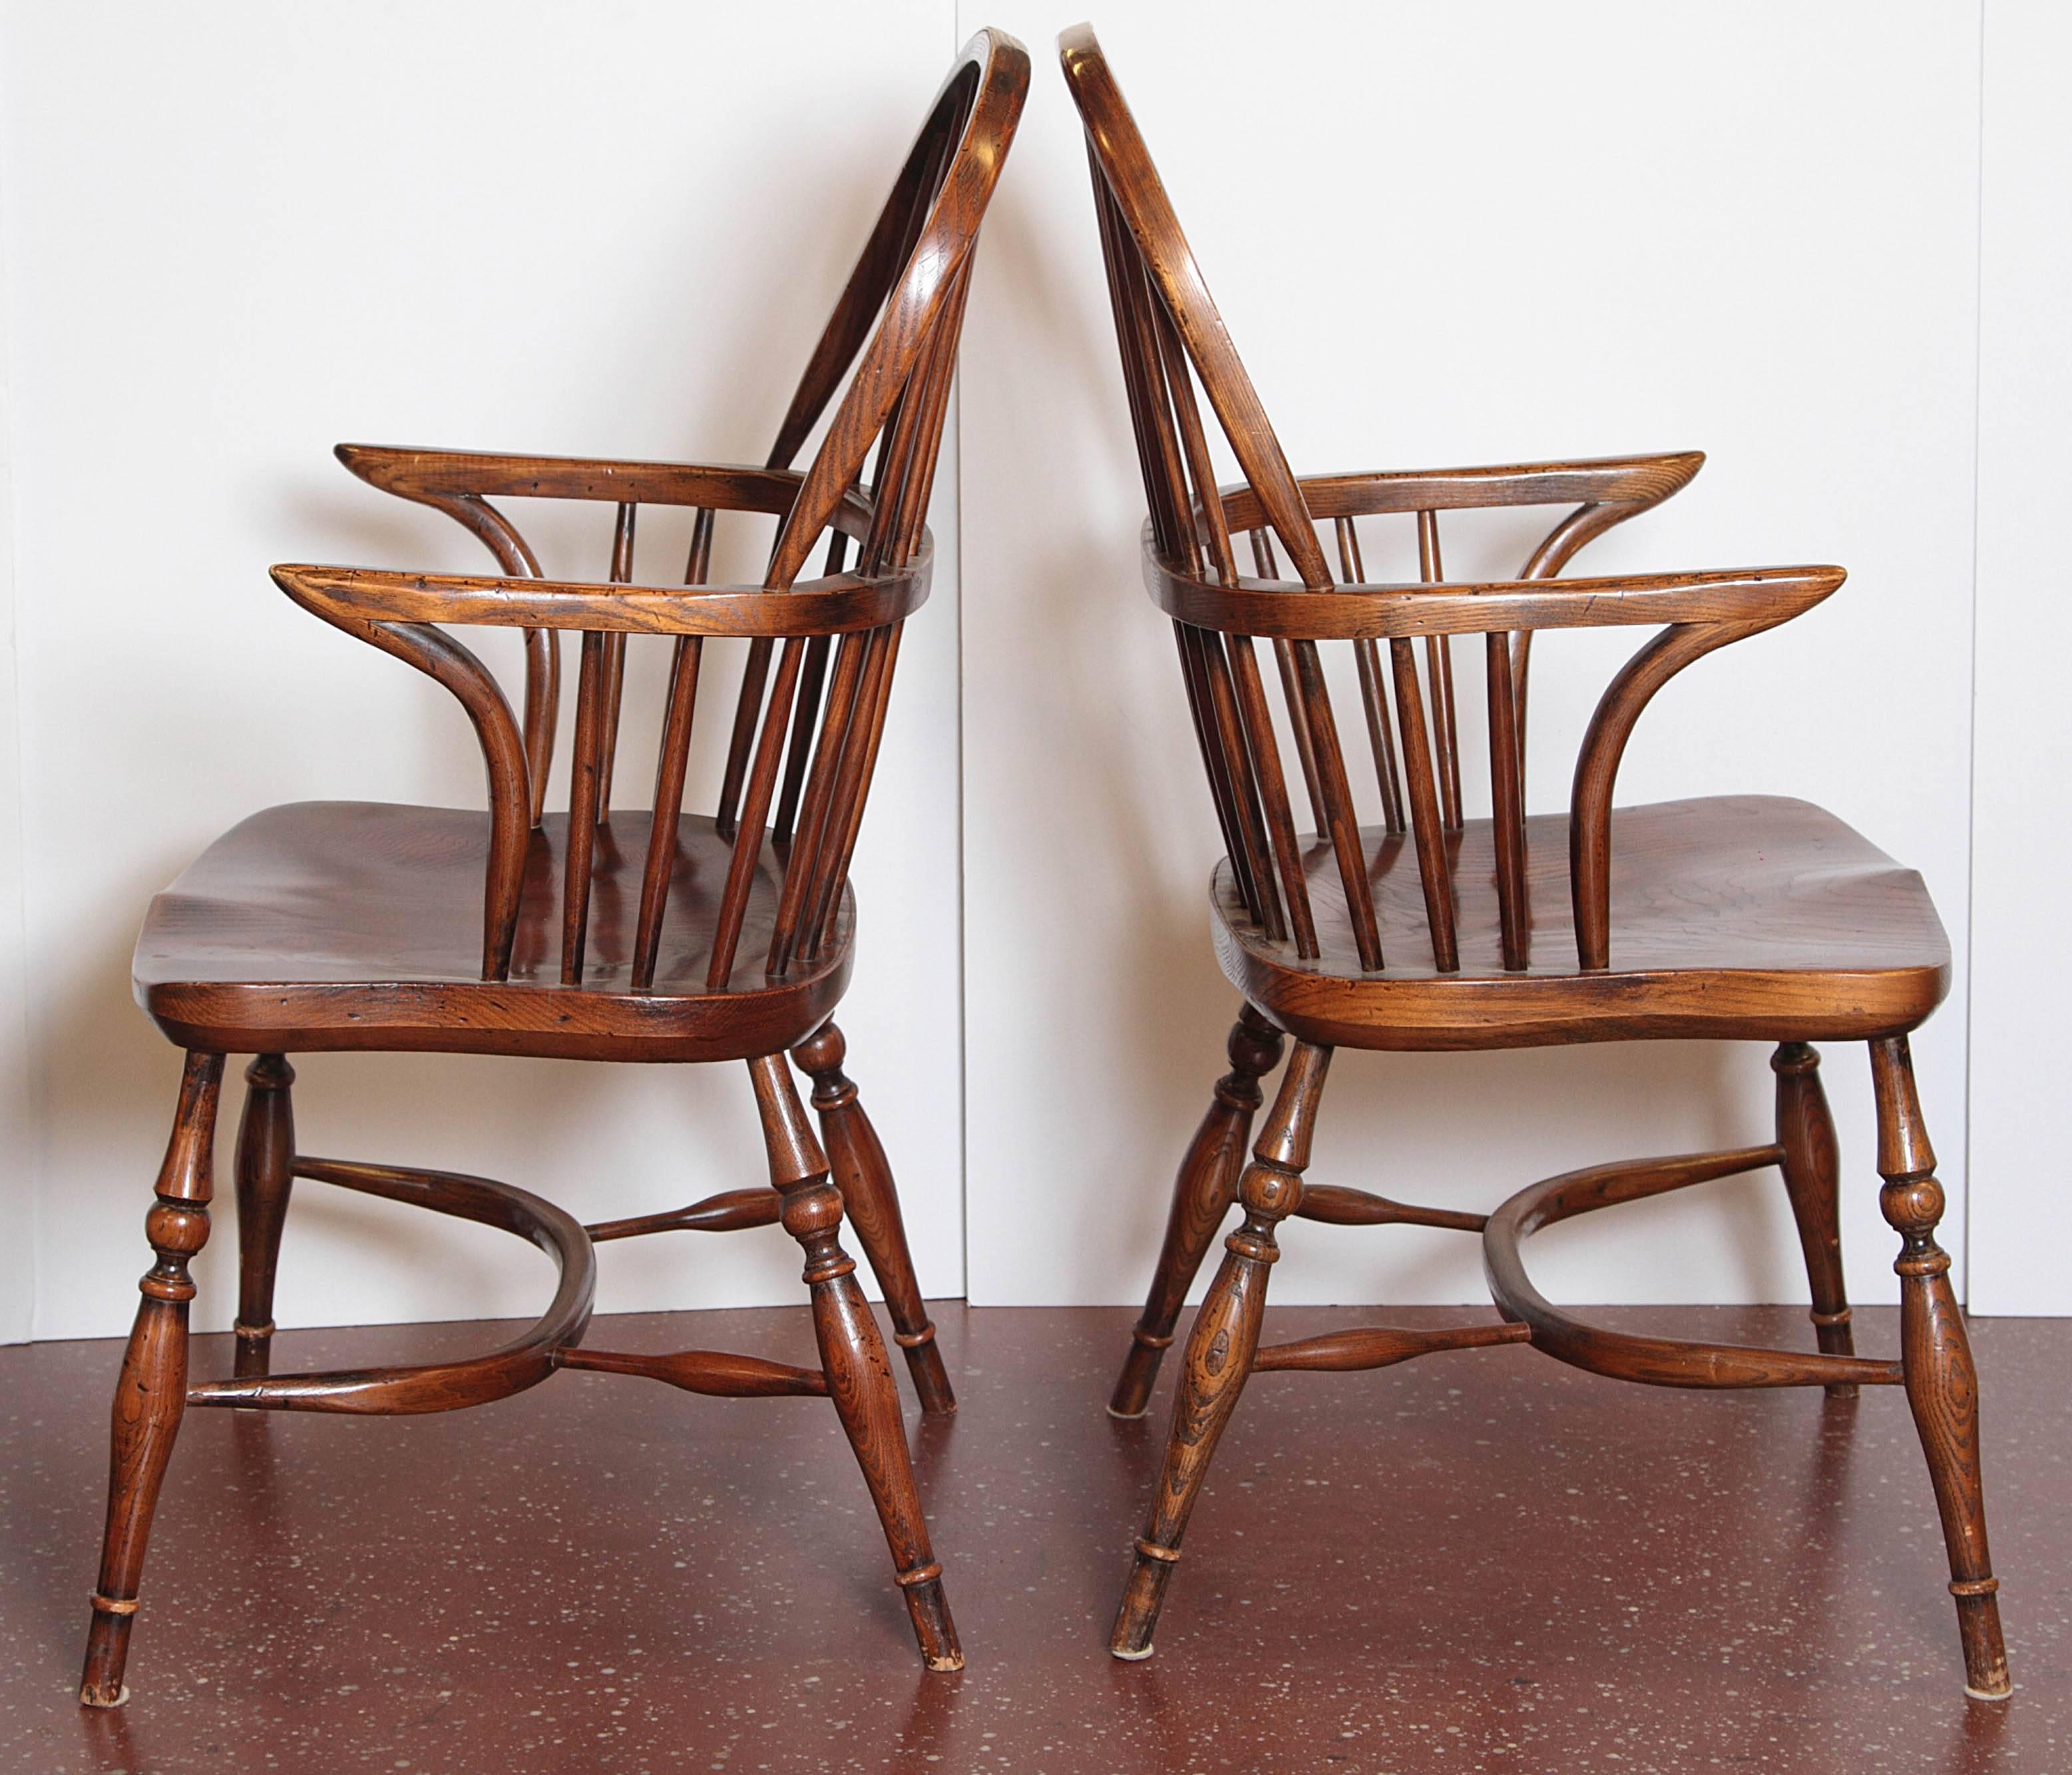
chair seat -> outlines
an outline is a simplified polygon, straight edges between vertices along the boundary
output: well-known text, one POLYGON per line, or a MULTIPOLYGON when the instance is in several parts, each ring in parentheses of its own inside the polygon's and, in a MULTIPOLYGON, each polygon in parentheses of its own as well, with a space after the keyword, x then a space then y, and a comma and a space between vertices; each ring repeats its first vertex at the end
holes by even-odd
POLYGON ((1526 820, 1529 967, 1509 973, 1502 966, 1491 823, 1472 820, 1451 841, 1460 969, 1442 975, 1434 968, 1414 847, 1406 836, 1362 832, 1387 966, 1378 974, 1362 972, 1330 847, 1312 840, 1304 855, 1322 955, 1306 960, 1249 923, 1227 858, 1212 885, 1219 959, 1232 984, 1293 1036, 1316 1043, 1387 1050, 1460 1050, 1650 1037, 1855 1039, 1911 1029, 1940 1002, 1950 983, 1949 943, 1923 883, 1832 815, 1795 799, 1733 795, 1616 809, 1612 815, 1610 970, 1586 974, 1577 968, 1565 814, 1526 820))
POLYGON ((227 1053, 402 1049, 654 1061, 730 1059, 776 1053, 805 1038, 832 1013, 848 980, 854 906, 845 889, 834 933, 818 957, 773 984, 763 973, 782 877, 779 853, 767 840, 752 887, 734 974, 726 990, 709 990, 705 980, 731 850, 708 816, 683 816, 652 991, 630 991, 630 959, 651 821, 647 811, 615 812, 598 834, 583 984, 560 984, 565 816, 550 816, 531 839, 509 980, 481 980, 484 877, 491 830, 486 812, 388 803, 321 802, 278 806, 251 817, 220 838, 151 903, 133 961, 136 998, 172 1042, 189 1048, 227 1053))

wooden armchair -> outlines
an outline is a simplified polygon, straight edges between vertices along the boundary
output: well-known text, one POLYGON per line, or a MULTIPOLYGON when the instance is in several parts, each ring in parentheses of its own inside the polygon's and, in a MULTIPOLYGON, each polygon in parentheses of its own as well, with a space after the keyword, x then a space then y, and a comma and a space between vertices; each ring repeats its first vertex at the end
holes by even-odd
POLYGON ((1798 800, 1738 796, 1614 808, 1618 763, 1640 714, 1668 680, 1708 653, 1789 620, 1832 594, 1844 576, 1833 566, 1556 580, 1584 544, 1681 488, 1700 466, 1696 454, 1430 473, 1294 477, 1222 323, 1133 121, 1090 29, 1060 38, 1063 68, 1085 125, 1100 234, 1149 510, 1143 569, 1153 601, 1174 620, 1186 695, 1227 851, 1211 887, 1218 960, 1245 1002, 1230 1040, 1231 1066, 1182 1164, 1160 1263, 1110 1409, 1141 1414, 1188 1285, 1231 1205, 1244 1211, 1188 1342, 1164 1469, 1113 1630, 1116 1657, 1144 1658, 1217 1440, 1255 1372, 1375 1368, 1431 1351, 1527 1341, 1564 1362, 1626 1379, 1683 1387, 1903 1384, 1914 1410, 1948 1549, 1969 1693, 1995 1699, 2009 1692, 1981 1502, 1974 1366, 1934 1230, 1943 1204, 1910 1066, 1907 1038, 1947 990, 1950 949, 1922 883, 1833 816, 1798 800), (1688 1037, 1777 1043, 1774 1138, 1737 1151, 1606 1165, 1533 1185, 1488 1217, 1415 1206, 1304 1177, 1327 1068, 1336 1046, 1439 1051, 1688 1037), (1770 1165, 1782 1173, 1811 1278, 1819 1353, 1754 1350, 1620 1335, 1578 1321, 1532 1288, 1519 1247, 1533 1230, 1582 1212, 1770 1165), (1417 1224, 1481 1232, 1498 1321, 1445 1332, 1376 1327, 1261 1348, 1261 1318, 1278 1223, 1290 1215, 1339 1225, 1417 1224), (1901 1359, 1853 1354, 1836 1228, 1837 1153, 1812 1041, 1866 1042, 1876 1088, 1885 1214, 1901 1238, 1901 1359), (1525 815, 1523 750, 1530 639, 1537 630, 1610 626, 1655 627, 1603 694, 1582 742, 1566 814, 1525 815), (1568 507, 1514 581, 1449 582, 1440 558, 1440 514, 1486 506, 1568 507), (1482 637, 1491 812, 1465 818, 1451 643, 1482 637), (1383 823, 1361 827, 1322 648, 1349 643, 1383 823), (1416 523, 1421 581, 1367 583, 1359 524, 1390 514, 1416 523), (1270 643, 1313 828, 1300 833, 1256 639, 1270 643), (1272 1111, 1240 1175, 1263 1078, 1287 1037, 1294 1046, 1272 1111), (1245 477, 1215 484, 1196 384, 1245 477))
POLYGON ((273 577, 302 608, 433 677, 459 701, 482 744, 488 811, 348 803, 300 803, 258 813, 219 840, 153 903, 135 954, 138 1000, 187 1057, 174 1129, 146 1228, 155 1255, 117 1388, 108 1520, 80 1696, 89 1706, 118 1705, 146 1539, 166 1461, 187 1404, 357 1413, 434 1412, 501 1399, 566 1367, 645 1375, 704 1395, 829 1398, 869 1484, 926 1662, 954 1670, 962 1658, 917 1497, 890 1366, 839 1232, 845 1210, 880 1280, 925 1407, 947 1412, 955 1401, 918 1291, 886 1160, 844 1069, 845 1042, 830 1018, 849 980, 854 913, 848 876, 878 747, 903 622, 927 598, 932 553, 924 523, 978 231, 1027 91, 1027 55, 1011 37, 985 31, 965 47, 935 102, 795 395, 767 466, 687 466, 343 446, 345 465, 374 486, 451 515, 488 545, 500 572, 483 577, 286 565, 273 577), (297 1150, 290 1108, 291 1052, 374 1050, 532 1055, 598 1061, 746 1061, 768 1152, 771 1185, 729 1191, 678 1212, 586 1227, 540 1197, 480 1177, 312 1157, 297 1150), (482 1357, 411 1367, 281 1376, 270 1374, 273 1274, 293 1178, 384 1196, 513 1231, 556 1258, 561 1280, 544 1317, 518 1339, 482 1357), (812 1369, 705 1350, 654 1357, 586 1348, 596 1241, 673 1230, 722 1231, 780 1223, 802 1246, 821 1364, 812 1369), (225 1054, 255 1054, 236 1153, 241 1276, 234 1378, 188 1382, 188 1263, 208 1236, 212 1141, 225 1054), (673 657, 651 809, 612 807, 626 646, 632 635, 670 637, 673 657), (607 577, 594 583, 549 579, 497 499, 602 500, 617 509, 607 577), (711 815, 682 811, 705 639, 750 638, 724 779, 711 815), (683 586, 639 582, 633 554, 639 509, 656 504, 697 512, 683 586), (775 540, 760 586, 705 585, 718 514, 775 520, 775 540), (582 636, 567 812, 546 812, 564 631, 582 636), (519 627, 526 636, 522 720, 480 660, 443 625, 519 627), (786 1053, 813 1078, 820 1139, 805 1120, 786 1053), (803 472, 790 466, 830 410, 825 434, 803 472), (800 577, 826 536, 820 577, 800 577))

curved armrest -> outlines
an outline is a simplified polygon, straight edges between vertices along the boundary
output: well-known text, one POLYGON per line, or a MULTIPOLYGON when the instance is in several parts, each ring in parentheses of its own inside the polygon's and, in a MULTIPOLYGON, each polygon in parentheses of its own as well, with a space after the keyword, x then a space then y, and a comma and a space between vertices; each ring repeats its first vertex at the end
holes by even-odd
POLYGON ((1147 541, 1144 574, 1153 600, 1166 614, 1192 627, 1233 634, 1293 640, 1408 639, 1414 636, 1657 623, 1774 626, 1830 596, 1847 576, 1839 566, 1787 567, 1574 579, 1365 585, 1318 592, 1288 583, 1240 577, 1234 587, 1213 584, 1179 570, 1157 554, 1147 541))
MULTIPOLYGON (((530 497, 676 505, 783 515, 788 513, 804 479, 799 472, 729 463, 678 463, 340 443, 334 452, 347 470, 373 486, 404 498, 433 505, 491 497, 530 497)), ((853 496, 847 515, 861 528, 869 522, 869 505, 859 496, 853 496)))
POLYGON ((331 623, 458 623, 528 628, 771 639, 831 635, 873 629, 901 621, 927 601, 933 553, 926 532, 905 569, 871 579, 843 573, 801 582, 779 592, 760 587, 689 587, 551 581, 531 577, 437 574, 289 564, 271 569, 276 583, 296 603, 331 623))
POLYGON ((1701 450, 1527 464, 1421 470, 1346 473, 1301 479, 1298 483, 1313 515, 1318 518, 1557 503, 1621 503, 1643 510, 1672 496, 1693 479, 1706 460, 1701 450))

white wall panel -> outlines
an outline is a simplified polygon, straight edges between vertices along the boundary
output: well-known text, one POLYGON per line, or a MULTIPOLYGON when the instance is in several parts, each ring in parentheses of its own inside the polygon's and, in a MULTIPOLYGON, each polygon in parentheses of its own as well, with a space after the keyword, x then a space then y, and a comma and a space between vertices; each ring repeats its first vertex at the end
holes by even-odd
MULTIPOLYGON (((1624 800, 1749 789, 1823 802, 1926 874, 1953 932, 1966 930, 1977 94, 1976 14, 1949 6, 1293 5, 1274 8, 1111 0, 1095 20, 1227 318, 1297 469, 1429 466, 1701 446, 1712 460, 1692 489, 1584 557, 1597 570, 1836 560, 1853 577, 1826 607, 1700 665, 1663 694, 1638 732, 1620 783, 1624 800)), ((1174 1164, 1207 1099, 1235 1000, 1211 958, 1203 885, 1219 847, 1166 628, 1141 592, 1135 544, 1142 506, 1103 287, 1081 137, 1050 46, 1077 6, 998 8, 1040 62, 1024 134, 996 205, 967 331, 963 417, 969 1278, 980 1302, 1126 1301, 1148 1279, 1174 1164)), ((1762 1137, 1770 1082, 1761 1049, 1665 1045, 1461 1058, 1342 1055, 1333 1070, 1312 1177, 1485 1207, 1532 1178, 1580 1163, 1762 1137)), ((1548 1234, 1534 1255, 1550 1292, 1602 1301, 1803 1299, 1806 1288, 1781 1189, 1766 1175, 1548 1234)), ((1469 1300, 1483 1296, 1474 1242, 1439 1233, 1299 1228, 1274 1284, 1281 1300, 1469 1300)), ((1557 637, 1535 655, 1533 805, 1560 806, 1586 713, 1633 636, 1557 637)), ((1844 1235, 1854 1293, 1889 1299, 1892 1240, 1877 1214, 1864 1058, 1837 1049, 1827 1064, 1848 1164, 1844 1235)), ((1961 967, 1955 1003, 1916 1042, 1924 1095, 1962 1234, 1965 1042, 1961 967)), ((1486 546, 1449 536, 1455 575, 1516 566, 1523 534, 1509 524, 1486 546)))
POLYGON ((2072 1311, 2072 1285, 2062 1256, 2072 1240, 2072 1195, 2064 1188, 2065 1115, 2072 1049, 2064 1008, 2072 999, 2072 951, 2064 915, 2072 847, 2066 788, 2072 784, 2072 717, 2062 677, 2072 650, 2072 581, 2062 517, 2072 462, 2072 253, 2065 224, 2072 178, 2072 118, 2063 101, 2062 72, 2072 57, 2072 16, 2042 0, 1986 0, 1984 36, 1979 511, 1974 840, 1971 1302, 1980 1312, 2062 1314, 2072 1311))
MULTIPOLYGON (((126 1325, 145 1253, 141 1222, 171 1110, 179 1058, 129 1001, 128 951, 148 897, 219 830, 270 802, 337 796, 481 805, 481 769, 466 721, 437 686, 296 611, 265 577, 271 561, 310 559, 475 569, 487 557, 452 524, 360 487, 329 458, 337 439, 760 461, 804 360, 956 42, 949 0, 756 8, 717 4, 138 4, 10 9, 0 18, 24 803, 38 1200, 36 1335, 104 1334, 126 1325)), ((661 1208, 767 1175, 742 1068, 618 1069, 492 1059, 331 1057, 302 1062, 298 1110, 305 1150, 478 1170, 548 1193, 586 1219, 661 1208)), ((863 939, 845 1025, 853 1066, 899 1172, 924 1288, 961 1291, 956 951, 956 608, 953 549, 933 604, 913 624, 857 871, 863 939)), ((458 1317, 533 1310, 548 1268, 515 1240, 303 1185, 292 1210, 281 1277, 284 1323, 458 1317)), ((602 1259, 604 1309, 798 1300, 796 1247, 777 1231, 615 1247, 602 1259)), ((226 1091, 219 1231, 203 1263, 202 1325, 227 1324, 235 1284, 228 1157, 240 1090, 226 1091)), ((635 662, 624 778, 642 791, 656 722, 660 659, 635 662)), ((574 571, 602 570, 610 512, 545 526, 574 571)), ((680 538, 656 521, 643 571, 680 572, 680 538)))

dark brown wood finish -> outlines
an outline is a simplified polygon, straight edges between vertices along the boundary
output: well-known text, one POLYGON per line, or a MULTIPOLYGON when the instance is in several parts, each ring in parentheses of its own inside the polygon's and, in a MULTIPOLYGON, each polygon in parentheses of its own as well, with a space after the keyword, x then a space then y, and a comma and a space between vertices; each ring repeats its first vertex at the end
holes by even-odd
POLYGON ((1557 580, 1585 544, 1683 488, 1703 464, 1696 452, 1511 466, 1296 477, 1239 359, 1132 117, 1090 28, 1060 37, 1066 80, 1085 126, 1101 242, 1149 510, 1142 550, 1146 587, 1176 628, 1188 702, 1227 852, 1211 889, 1218 959, 1245 1001, 1228 1077, 1180 1173, 1165 1247, 1110 1409, 1142 1411, 1177 1309, 1231 1199, 1232 1159, 1280 1032, 1296 1044, 1280 1098, 1237 1192, 1245 1211, 1190 1339, 1165 1468, 1114 1630, 1117 1657, 1144 1658, 1214 1448, 1252 1372, 1372 1367, 1433 1350, 1525 1341, 1576 1366, 1656 1384, 1691 1387, 1906 1385, 1948 1540, 1970 1693, 1996 1699, 2008 1692, 1980 1498, 1974 1378, 1934 1226, 1942 1205, 1905 1061, 1905 1036, 1938 1005, 1950 983, 1949 945, 1922 883, 1832 816, 1804 803, 1749 795, 1614 809, 1620 761, 1639 717, 1672 677, 1708 654, 1794 618, 1832 594, 1844 575, 1827 565, 1557 580), (1600 1165, 1531 1185, 1488 1217, 1422 1209, 1302 1178, 1326 1065, 1334 1047, 1454 1051, 1655 1037, 1757 1040, 1776 1046, 1776 1138, 1760 1148, 1600 1165), (1819 1354, 1640 1337, 1585 1323, 1537 1293, 1519 1256, 1523 1239, 1554 1220, 1768 1166, 1782 1171, 1807 1257, 1819 1354), (1290 1214, 1341 1226, 1410 1222, 1479 1231, 1501 1323, 1439 1341, 1385 1327, 1260 1350, 1260 1328, 1276 1222, 1290 1214), (1869 1042, 1878 1082, 1886 1216, 1901 1235, 1906 1313, 1899 1362, 1856 1357, 1840 1267, 1836 1145, 1811 1045, 1823 1039, 1869 1042), (1581 742, 1566 813, 1528 815, 1523 766, 1531 639, 1542 629, 1652 628, 1603 693, 1581 742), (1441 520, 1478 509, 1566 507, 1512 581, 1449 581, 1442 564, 1441 520), (1349 643, 1383 824, 1359 826, 1322 650, 1349 643), (1471 818, 1452 640, 1484 637, 1490 812, 1471 818), (1420 579, 1399 586, 1363 578, 1359 525, 1390 518, 1415 525, 1420 579), (1255 649, 1269 642, 1314 826, 1299 832, 1255 649), (1217 419, 1244 479, 1216 485, 1200 413, 1217 419), (1254 575, 1241 573, 1230 538, 1245 534, 1254 575), (1323 543, 1326 524, 1344 578, 1333 579, 1323 543))
POLYGON ((916 1282, 890 1165, 842 1066, 845 1042, 829 1020, 848 982, 854 910, 848 878, 886 713, 902 625, 927 598, 933 553, 925 526, 976 236, 1026 97, 1028 57, 1014 39, 988 30, 967 44, 938 95, 796 392, 765 466, 686 465, 342 445, 344 466, 378 488, 446 513, 484 542, 499 571, 491 577, 293 565, 273 570, 282 590, 319 618, 426 672, 453 694, 479 737, 488 785, 487 813, 342 802, 273 807, 227 833, 152 903, 134 965, 138 1001, 189 1058, 174 1136, 147 1231, 157 1255, 118 1391, 106 1543, 81 1699, 117 1705, 145 1542, 174 1435, 189 1403, 364 1415, 446 1411, 510 1395, 565 1367, 637 1374, 720 1397, 820 1396, 831 1399, 881 1518, 924 1661, 940 1670, 962 1662, 920 1506, 886 1355, 837 1234, 845 1207, 886 1294, 926 1411, 945 1414, 956 1402, 916 1282), (299 1155, 290 1107, 291 1053, 323 1050, 487 1053, 610 1061, 746 1061, 766 1140, 772 1188, 730 1191, 677 1212, 583 1227, 553 1203, 488 1178, 299 1155), (539 1321, 495 1350, 422 1365, 272 1374, 273 1273, 292 1180, 298 1177, 456 1215, 526 1237, 556 1259, 561 1282, 539 1321), (705 1350, 658 1356, 583 1348, 595 1280, 593 1243, 665 1231, 715 1231, 779 1224, 801 1243, 821 1362, 816 1370, 705 1350), (209 1140, 225 1054, 255 1054, 236 1155, 241 1270, 235 1377, 187 1384, 185 1264, 206 1238, 209 1140), (668 636, 673 649, 650 810, 614 808, 628 648, 645 636, 668 636), (749 640, 729 766, 711 814, 683 811, 705 639, 749 640), (594 501, 611 509, 610 558, 600 580, 553 579, 498 500, 594 501), (695 512, 682 586, 644 582, 636 556, 641 507, 657 504, 695 512), (708 584, 718 516, 775 527, 760 585, 708 584), (520 627, 526 635, 522 714, 448 625, 520 627), (548 811, 564 630, 581 638, 567 814, 548 811), (808 1128, 786 1055, 813 1076, 826 1152, 808 1128), (825 537, 824 572, 801 577, 825 537))

